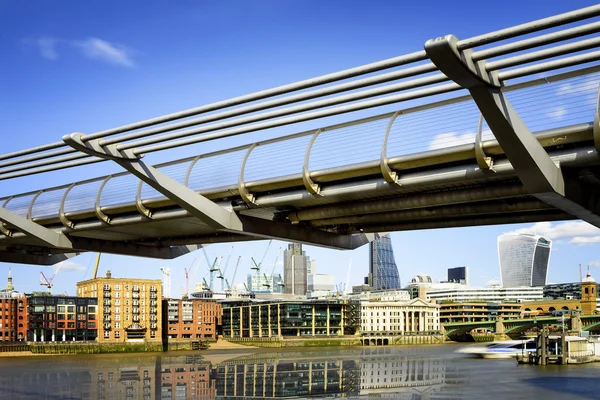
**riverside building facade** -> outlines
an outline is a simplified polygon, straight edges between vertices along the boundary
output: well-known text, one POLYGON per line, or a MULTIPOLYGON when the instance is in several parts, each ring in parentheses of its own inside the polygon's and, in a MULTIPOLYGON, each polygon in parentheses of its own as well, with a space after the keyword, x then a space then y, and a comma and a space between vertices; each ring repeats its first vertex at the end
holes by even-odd
POLYGON ((97 299, 99 310, 98 342, 116 343, 127 342, 161 341, 162 329, 161 323, 162 319, 162 281, 136 278, 113 278, 109 270, 104 277, 92 279, 77 283, 77 297, 91 297, 97 299))
POLYGON ((163 333, 170 339, 217 339, 218 328, 221 324, 221 317, 222 309, 220 304, 214 300, 210 299, 162 299, 163 314, 163 333))
POLYGON ((498 253, 500 268, 502 286, 507 287, 530 286, 544 286, 546 282, 551 249, 551 241, 541 236, 526 234, 503 234, 498 237, 498 253))
POLYGON ((92 341, 97 339, 99 325, 98 302, 97 298, 65 296, 31 296, 28 300, 29 327, 26 340, 36 342, 92 341))
POLYGON ((400 301, 392 299, 388 300, 365 300, 361 301, 361 334, 370 336, 375 335, 401 335, 407 332, 439 332, 440 328, 440 322, 439 305, 427 302, 421 299, 417 298, 410 300, 400 301))
POLYGON ((359 303, 355 301, 344 300, 284 301, 276 301, 245 300, 241 301, 225 301, 221 302, 223 309, 223 337, 228 338, 297 337, 334 336, 352 335, 356 333, 360 323, 359 303))

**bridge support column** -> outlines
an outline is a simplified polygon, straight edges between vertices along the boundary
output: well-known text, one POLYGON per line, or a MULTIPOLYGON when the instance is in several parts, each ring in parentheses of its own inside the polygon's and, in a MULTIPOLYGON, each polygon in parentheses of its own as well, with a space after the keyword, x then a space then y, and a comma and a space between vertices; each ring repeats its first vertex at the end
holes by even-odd
POLYGON ((457 38, 451 34, 442 38, 426 41, 425 51, 433 63, 448 77, 471 93, 472 97, 515 170, 517 175, 529 193, 544 202, 600 228, 600 186, 598 178, 591 170, 580 176, 562 168, 553 161, 539 142, 532 134, 504 95, 497 72, 487 72, 485 60, 472 61, 472 50, 459 50, 457 38))
POLYGON ((510 339, 506 333, 505 332, 505 327, 503 322, 503 318, 500 316, 498 316, 495 323, 495 326, 494 341, 499 341, 506 340, 510 339))

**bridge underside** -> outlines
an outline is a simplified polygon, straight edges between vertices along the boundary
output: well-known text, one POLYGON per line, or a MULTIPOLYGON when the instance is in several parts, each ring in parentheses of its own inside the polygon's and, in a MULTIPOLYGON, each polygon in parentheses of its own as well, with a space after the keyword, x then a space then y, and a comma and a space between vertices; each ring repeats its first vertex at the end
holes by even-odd
MULTIPOLYGON (((250 208, 241 199, 235 187, 203 195, 220 205, 235 210, 248 229, 241 233, 215 229, 167 199, 146 200, 144 206, 151 211, 150 219, 140 214, 134 204, 102 208, 102 212, 110 219, 110 223, 100 222, 94 209, 66 214, 73 227, 65 227, 58 218, 34 219, 36 223, 53 231, 65 233, 75 241, 73 249, 47 247, 34 236, 19 233, 19 227, 5 224, 5 228, 13 232, 12 237, 0 238, 0 260, 13 262, 44 263, 43 256, 80 251, 94 251, 164 258, 173 257, 164 250, 174 246, 255 240, 274 238, 349 250, 372 240, 366 233, 547 221, 566 220, 576 218, 528 194, 508 161, 499 154, 493 172, 479 170, 473 160, 456 161, 448 165, 446 158, 458 158, 468 150, 439 156, 432 155, 412 162, 423 167, 402 170, 401 185, 388 184, 375 173, 369 175, 358 169, 362 176, 352 177, 352 170, 344 174, 349 177, 334 182, 331 175, 323 175, 320 198, 305 192, 299 176, 271 183, 263 192, 259 186, 253 190, 260 208, 250 208), (434 163, 445 162, 441 168, 434 163)), ((592 187, 600 187, 600 158, 591 149, 591 130, 587 129, 576 134, 583 141, 546 148, 550 155, 561 162, 563 169, 576 179, 592 187)))
POLYGON ((0 261, 33 264, 52 264, 84 251, 90 251, 170 259, 209 243, 278 239, 338 249, 353 249, 373 241, 380 232, 580 219, 600 228, 600 65, 600 36, 576 40, 600 32, 600 20, 535 36, 526 35, 600 16, 599 4, 463 40, 450 35, 427 41, 420 51, 339 72, 91 134, 71 133, 58 142, 0 156, 0 181, 100 162, 117 163, 125 172, 53 188, 0 198, 0 261), (141 160, 149 153, 396 104, 409 104, 395 111, 301 132, 153 166, 141 160))

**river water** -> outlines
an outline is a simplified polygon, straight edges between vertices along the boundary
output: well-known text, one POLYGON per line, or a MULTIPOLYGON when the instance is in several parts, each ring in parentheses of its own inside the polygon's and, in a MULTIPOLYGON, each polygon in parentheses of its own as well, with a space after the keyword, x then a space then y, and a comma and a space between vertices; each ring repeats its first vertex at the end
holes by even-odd
POLYGON ((582 365, 542 367, 516 364, 515 360, 477 360, 454 352, 460 345, 426 346, 330 348, 304 350, 252 349, 150 354, 53 356, 0 358, 0 399, 165 399, 322 398, 340 397, 351 398, 383 398, 416 400, 435 399, 515 399, 542 400, 600 399, 600 363, 582 365))

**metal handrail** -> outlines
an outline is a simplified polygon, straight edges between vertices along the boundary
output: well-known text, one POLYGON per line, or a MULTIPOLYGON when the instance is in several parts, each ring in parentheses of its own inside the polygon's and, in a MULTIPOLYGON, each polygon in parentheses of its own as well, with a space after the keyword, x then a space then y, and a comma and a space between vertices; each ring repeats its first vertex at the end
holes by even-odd
MULTIPOLYGON (((166 124, 180 119, 237 106, 356 77, 405 65, 427 61, 427 56, 423 50, 413 53, 286 85, 183 111, 83 136, 82 141, 100 140, 100 145, 115 144, 120 149, 134 149, 134 153, 140 155, 206 141, 339 114, 346 113, 461 89, 457 84, 439 84, 448 80, 443 74, 421 76, 438 70, 428 62, 388 73, 274 99, 255 104, 172 124, 166 124), (392 81, 411 76, 418 78, 411 80, 286 108, 149 138, 154 135, 214 121, 218 121, 272 108, 392 81), (346 103, 390 93, 399 93, 382 99, 370 100, 350 105, 346 103), (233 127, 237 128, 206 135, 200 134, 233 127), (434 86, 414 91, 407 90, 430 85, 434 86), (310 110, 320 110, 309 114, 299 114, 310 110), (332 109, 327 108, 339 104, 345 105, 332 109), (276 120, 272 119, 290 115, 294 116, 276 120), (254 125, 247 125, 260 121, 268 121, 254 125), (136 130, 154 126, 146 131, 136 130)), ((490 71, 560 56, 566 57, 511 70, 498 70, 497 77, 502 81, 600 60, 600 50, 572 56, 567 54, 597 47, 599 39, 593 38, 553 47, 495 61, 487 62, 488 58, 534 48, 595 33, 599 30, 598 22, 594 22, 474 52, 473 59, 490 71)), ((57 142, 0 156, 0 179, 9 179, 36 173, 74 167, 102 161, 96 158, 78 153, 61 142, 57 142)), ((458 41, 457 46, 460 51, 510 39, 527 34, 595 17, 600 15, 600 4, 549 17, 467 39, 458 41)))

